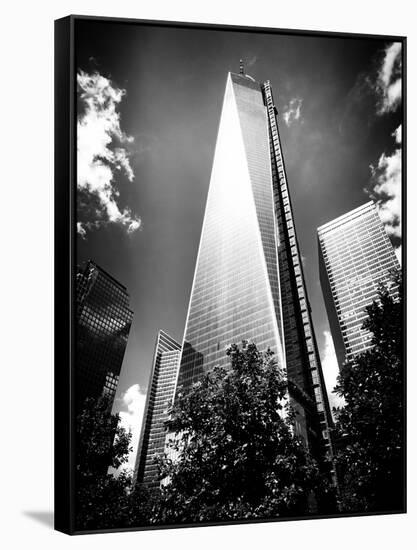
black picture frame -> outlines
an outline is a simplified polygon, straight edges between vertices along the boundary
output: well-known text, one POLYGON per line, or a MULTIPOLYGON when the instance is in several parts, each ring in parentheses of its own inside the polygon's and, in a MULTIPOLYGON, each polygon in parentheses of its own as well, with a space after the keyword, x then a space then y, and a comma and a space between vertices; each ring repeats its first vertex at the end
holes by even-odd
MULTIPOLYGON (((75 27, 79 21, 118 23, 122 25, 140 25, 149 27, 182 28, 199 30, 214 29, 226 32, 230 31, 298 36, 373 39, 402 42, 403 88, 402 106, 403 118, 402 163, 402 277, 406 289, 407 259, 406 245, 407 239, 406 199, 407 192, 406 177, 407 170, 406 165, 407 152, 406 131, 407 108, 406 85, 407 37, 395 36, 268 28, 158 21, 134 19, 71 15, 55 21, 55 170, 55 308, 55 387, 55 529, 71 535, 120 531, 185 527, 197 527, 201 524, 153 525, 119 529, 99 529, 92 531, 78 531, 75 526, 74 499, 75 492, 74 477, 75 430, 74 409, 74 360, 75 340, 74 333, 76 250, 76 116, 76 92, 75 27)), ((254 520, 241 520, 221 522, 205 522, 204 525, 219 525, 340 517, 333 514, 327 515, 254 520)), ((406 303, 404 299, 403 320, 403 362, 406 373, 406 343, 407 337, 406 314, 406 303)), ((392 513, 406 513, 406 474, 404 474, 404 508, 392 513)), ((368 515, 365 513, 343 513, 344 517, 368 515)), ((404 413, 403 432, 405 437, 407 427, 404 413)), ((404 383, 404 402, 406 405, 406 383, 404 383)), ((404 457, 404 472, 406 472, 406 451, 404 457)))

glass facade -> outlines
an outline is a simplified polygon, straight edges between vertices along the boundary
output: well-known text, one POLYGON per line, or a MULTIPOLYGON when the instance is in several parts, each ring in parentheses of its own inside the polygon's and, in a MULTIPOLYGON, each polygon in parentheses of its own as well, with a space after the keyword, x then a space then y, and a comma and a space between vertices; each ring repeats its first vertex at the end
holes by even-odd
POLYGON ((298 431, 303 435, 315 457, 332 456, 332 448, 329 432, 332 422, 331 413, 315 335, 296 231, 294 218, 281 144, 277 116, 278 112, 275 106, 271 87, 269 81, 263 83, 263 90, 268 117, 269 139, 274 195, 275 210, 278 232, 278 259, 280 278, 287 372, 292 406, 297 412, 298 431))
POLYGON ((140 440, 136 460, 134 476, 134 483, 144 484, 150 488, 159 486, 157 465, 154 458, 164 453, 166 430, 164 422, 168 419, 168 411, 172 404, 181 350, 181 345, 162 330, 158 334, 150 377, 140 440))
POLYGON ((274 213, 271 170, 269 156, 267 119, 261 88, 250 78, 229 73, 226 86, 198 255, 185 331, 183 352, 179 372, 178 387, 186 387, 216 365, 225 365, 229 362, 224 350, 232 342, 240 343, 244 338, 254 341, 261 350, 272 349, 280 365, 285 366, 277 258, 276 225, 274 213))
POLYGON ((334 343, 340 369, 345 360, 350 360, 356 355, 370 348, 372 335, 361 328, 367 314, 365 309, 377 296, 379 283, 385 283, 394 297, 398 294, 398 286, 392 283, 392 272, 401 269, 392 245, 380 219, 375 204, 371 201, 318 228, 320 279, 334 343))
POLYGON ((331 451, 329 436, 330 411, 312 324, 311 315, 296 236, 280 143, 275 107, 269 82, 261 85, 245 74, 228 74, 200 243, 190 300, 177 385, 178 390, 186 387, 216 365, 228 365, 225 349, 228 344, 246 339, 254 341, 262 352, 269 348, 275 352, 278 364, 287 370, 291 403, 296 412, 296 429, 315 456, 323 456, 331 451))
POLYGON ((75 376, 77 409, 80 410, 87 397, 98 397, 104 394, 109 395, 112 403, 115 394, 132 321, 133 313, 129 307, 129 296, 125 287, 93 262, 89 260, 83 267, 79 267, 76 279, 76 298, 77 302, 76 323, 76 349, 75 376))

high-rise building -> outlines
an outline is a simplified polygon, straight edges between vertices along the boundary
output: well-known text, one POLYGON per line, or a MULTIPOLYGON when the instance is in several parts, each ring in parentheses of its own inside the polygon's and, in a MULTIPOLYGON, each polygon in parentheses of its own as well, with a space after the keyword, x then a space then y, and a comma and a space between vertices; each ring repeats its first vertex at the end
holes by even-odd
POLYGON ((277 114, 269 82, 261 85, 241 70, 241 74, 228 74, 203 224, 187 318, 177 388, 183 390, 216 365, 228 365, 225 350, 228 344, 246 339, 254 342, 262 352, 269 348, 274 352, 278 365, 287 371, 291 403, 296 412, 296 429, 314 455, 320 457, 331 450, 328 430, 331 416, 315 338, 297 239, 278 129, 277 114))
POLYGON ((164 453, 166 431, 165 422, 168 418, 168 413, 173 401, 175 384, 181 350, 181 345, 166 333, 160 329, 156 342, 146 401, 141 433, 136 459, 134 477, 134 483, 143 484, 150 488, 159 486, 157 465, 154 458, 164 453))
POLYGON ((381 221, 374 203, 371 201, 319 227, 318 234, 320 280, 339 367, 348 360, 370 348, 372 335, 361 327, 367 315, 366 306, 370 305, 377 296, 380 283, 386 284, 393 296, 398 295, 398 287, 392 280, 393 271, 399 270, 400 266, 393 247, 381 221))
POLYGON ((76 276, 76 298, 77 302, 76 321, 76 348, 75 375, 77 410, 81 409, 86 398, 91 397, 96 398, 104 394, 109 395, 112 403, 114 398, 121 369, 133 316, 133 312, 129 307, 129 296, 125 287, 90 259, 84 266, 78 268, 78 272, 76 276))

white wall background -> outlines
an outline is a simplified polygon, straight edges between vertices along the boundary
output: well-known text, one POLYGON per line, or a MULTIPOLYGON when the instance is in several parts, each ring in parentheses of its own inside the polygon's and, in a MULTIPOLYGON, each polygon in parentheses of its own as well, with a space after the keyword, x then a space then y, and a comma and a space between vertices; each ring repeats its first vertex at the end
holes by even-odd
MULTIPOLYGON (((1 102, 0 106, 1 138, 1 280, 1 416, 3 429, 0 448, 1 466, 1 517, 0 542, 3 548, 113 548, 117 545, 174 549, 226 547, 253 548, 263 547, 360 549, 364 548, 387 549, 412 547, 417 517, 415 493, 416 485, 416 399, 409 399, 409 511, 408 515, 311 521, 85 536, 72 538, 56 532, 46 522, 53 507, 53 213, 53 19, 73 13, 110 16, 352 32, 408 35, 408 147, 409 155, 408 192, 409 286, 408 309, 416 310, 414 286, 415 272, 414 242, 416 223, 412 208, 416 199, 416 170, 413 162, 416 149, 416 31, 412 3, 405 0, 389 1, 352 0, 343 3, 322 0, 287 2, 261 0, 226 4, 225 0, 137 2, 100 0, 69 0, 36 2, 13 0, 3 4, 0 37, 1 102)), ((409 395, 416 384, 416 366, 410 351, 408 370, 409 395)), ((408 329, 409 341, 413 344, 416 321, 410 319, 408 329)))

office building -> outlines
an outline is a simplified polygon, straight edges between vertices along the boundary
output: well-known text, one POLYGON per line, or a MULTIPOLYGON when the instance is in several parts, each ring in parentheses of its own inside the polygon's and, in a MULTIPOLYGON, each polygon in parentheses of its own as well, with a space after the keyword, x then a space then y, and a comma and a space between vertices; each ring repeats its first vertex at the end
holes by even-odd
POLYGON ((159 487, 158 468, 155 458, 164 454, 166 431, 165 423, 168 418, 168 413, 173 401, 175 384, 181 350, 181 345, 161 329, 157 338, 149 382, 141 433, 136 459, 134 477, 134 483, 143 484, 150 488, 159 487))
POLYGON ((84 266, 78 268, 78 272, 76 276, 76 328, 75 389, 77 411, 81 410, 85 399, 89 397, 96 398, 104 394, 108 395, 113 403, 134 312, 129 307, 129 296, 125 287, 90 259, 84 266))
POLYGON ((378 214, 375 204, 371 201, 319 227, 318 234, 320 280, 332 335, 340 369, 345 360, 351 360, 357 355, 370 348, 372 335, 361 327, 367 315, 366 307, 372 303, 377 296, 380 282, 386 284, 393 295, 398 295, 398 286, 392 282, 393 272, 398 271, 400 266, 391 243, 378 214))
POLYGON ((225 350, 231 342, 240 343, 244 338, 253 341, 261 351, 273 350, 278 365, 287 372, 291 404, 296 412, 296 429, 314 456, 319 457, 332 452, 328 429, 331 418, 311 316, 281 148, 276 109, 269 81, 261 85, 241 70, 240 74, 228 73, 199 248, 190 299, 176 391, 184 390, 216 365, 229 365, 225 350))

